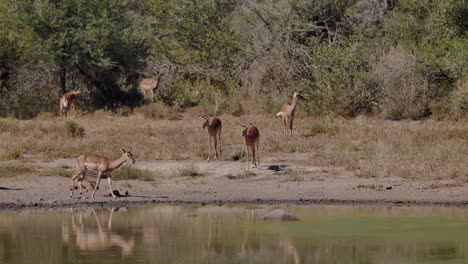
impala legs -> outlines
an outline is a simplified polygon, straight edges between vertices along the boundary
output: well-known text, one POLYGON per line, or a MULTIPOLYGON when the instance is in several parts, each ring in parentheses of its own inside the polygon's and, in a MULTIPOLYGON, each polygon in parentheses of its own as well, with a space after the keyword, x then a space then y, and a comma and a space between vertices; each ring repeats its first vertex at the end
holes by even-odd
POLYGON ((283 119, 284 125, 284 130, 286 136, 288 133, 288 127, 287 129, 289 122, 289 117, 288 119, 287 117, 283 119))
POLYGON ((107 178, 108 178, 109 186, 111 194, 113 198, 117 198, 113 192, 113 190, 111 180, 111 175, 109 174, 107 178))
POLYGON ((259 137, 256 144, 257 152, 257 166, 260 166, 259 161, 259 137))
MULTIPOLYGON (((94 198, 95 193, 100 183, 101 178, 103 174, 103 172, 99 171, 98 174, 97 178, 96 185, 92 193, 92 198, 94 198)), ((108 179, 110 191, 113 198, 117 198, 117 197, 113 192, 111 181, 111 173, 107 173, 106 175, 108 179)))
POLYGON ((245 145, 245 149, 247 160, 247 166, 246 170, 249 170, 249 152, 248 147, 249 146, 245 145))
POLYGON ((208 135, 209 141, 208 140, 209 144, 209 150, 208 157, 207 161, 209 162, 210 161, 211 149, 211 137, 212 136, 208 135))
POLYGON ((218 135, 219 145, 219 155, 222 155, 221 139, 221 132, 222 128, 220 126, 218 135))
MULTIPOLYGON (((221 141, 220 134, 213 136, 214 142, 215 155, 214 158, 217 159, 218 157, 218 142, 219 144, 219 155, 221 155, 221 141)), ((207 161, 210 161, 210 157, 212 150, 212 136, 209 135, 208 137, 209 139, 209 150, 208 157, 207 161)))
POLYGON ((252 165, 253 163, 252 168, 258 167, 257 166, 256 161, 255 157, 256 159, 255 153, 256 155, 255 146, 255 145, 251 147, 252 153, 252 165))
POLYGON ((218 139, 216 135, 214 138, 214 139, 215 156, 214 157, 216 160, 218 157, 218 139))
POLYGON ((74 102, 72 105, 71 103, 70 112, 71 110, 72 108, 73 110, 73 118, 76 119, 76 105, 74 102))
POLYGON ((294 120, 292 117, 289 121, 290 136, 292 137, 293 126, 293 122, 294 120))
POLYGON ((78 179, 80 190, 80 194, 82 199, 83 198, 82 185, 81 183, 85 176, 85 172, 84 170, 80 170, 72 176, 71 181, 70 194, 70 198, 72 198, 74 189, 74 181, 78 176, 82 175, 83 176, 78 179))

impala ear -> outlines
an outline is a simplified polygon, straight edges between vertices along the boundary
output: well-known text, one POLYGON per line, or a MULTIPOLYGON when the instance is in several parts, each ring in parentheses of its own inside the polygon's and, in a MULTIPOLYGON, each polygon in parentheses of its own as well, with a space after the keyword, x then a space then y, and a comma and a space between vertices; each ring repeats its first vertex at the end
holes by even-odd
POLYGON ((120 148, 123 153, 126 153, 126 151, 122 148, 120 148))

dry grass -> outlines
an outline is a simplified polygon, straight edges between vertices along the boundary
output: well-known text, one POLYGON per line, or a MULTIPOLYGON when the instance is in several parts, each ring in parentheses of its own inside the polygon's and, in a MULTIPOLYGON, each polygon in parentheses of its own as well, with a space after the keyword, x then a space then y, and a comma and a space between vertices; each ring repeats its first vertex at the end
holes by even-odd
POLYGON ((69 178, 74 174, 74 170, 73 169, 68 167, 69 166, 60 166, 62 167, 53 168, 43 169, 37 173, 41 176, 59 176, 69 178))
MULTIPOLYGON (((373 177, 396 176, 413 179, 442 179, 466 177, 468 172, 468 127, 466 121, 451 122, 445 121, 388 121, 361 117, 350 120, 331 117, 319 118, 301 118, 300 112, 295 122, 294 138, 283 136, 282 121, 272 116, 259 115, 227 116, 220 116, 223 122, 223 154, 222 159, 231 160, 235 157, 240 157, 243 149, 242 138, 239 131, 235 126, 236 122, 247 124, 251 122, 260 129, 260 158, 277 153, 311 153, 310 165, 343 167, 354 172, 361 177, 373 177)), ((0 119, 0 149, 3 153, 20 148, 25 153, 31 153, 43 158, 76 157, 85 152, 93 152, 115 158, 120 155, 119 147, 132 148, 135 160, 186 159, 205 159, 208 151, 207 138, 207 131, 201 129, 201 121, 197 114, 183 113, 178 120, 171 120, 146 118, 144 114, 139 113, 125 117, 118 117, 108 112, 99 112, 73 120, 80 126, 84 128, 86 132, 82 138, 70 138, 59 117, 49 119, 31 120, 0 119)))
POLYGON ((27 175, 32 174, 37 172, 37 168, 29 165, 21 164, 4 164, 0 165, 0 178, 3 177, 13 177, 21 175, 27 175))
POLYGON ((183 176, 188 176, 193 177, 204 176, 204 174, 199 171, 198 167, 194 164, 193 163, 191 164, 186 166, 179 169, 176 175, 183 176))
POLYGON ((239 173, 234 175, 230 173, 225 175, 225 177, 231 180, 242 179, 248 178, 252 177, 256 175, 254 172, 245 170, 239 173))
POLYGON ((21 157, 23 153, 23 150, 18 148, 14 148, 16 149, 11 149, 6 151, 2 154, 0 154, 0 159, 6 160, 10 160, 22 158, 21 157))

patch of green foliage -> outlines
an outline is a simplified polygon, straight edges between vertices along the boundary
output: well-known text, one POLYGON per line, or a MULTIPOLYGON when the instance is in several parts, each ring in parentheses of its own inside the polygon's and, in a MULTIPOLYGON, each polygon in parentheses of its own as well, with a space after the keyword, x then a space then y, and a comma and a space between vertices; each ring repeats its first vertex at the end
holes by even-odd
POLYGON ((116 170, 112 173, 112 179, 119 180, 135 180, 150 181, 154 181, 154 176, 152 172, 147 170, 135 168, 136 167, 130 167, 126 166, 116 170))
POLYGON ((140 78, 154 77, 157 72, 164 72, 157 94, 161 102, 168 106, 182 109, 199 105, 216 114, 230 113, 236 116, 257 112, 272 113, 296 90, 303 90, 308 99, 300 105, 305 114, 327 115, 332 113, 347 117, 354 117, 360 114, 378 115, 388 119, 420 119, 430 116, 436 111, 441 117, 450 116, 451 109, 460 109, 460 102, 452 95, 458 82, 467 76, 468 61, 467 20, 468 8, 465 0, 408 0, 375 2, 371 0, 305 0, 259 1, 211 0, 203 1, 173 0, 117 1, 110 3, 98 0, 73 0, 57 3, 51 0, 37 2, 14 0, 0 2, 0 35, 5 37, 0 39, 0 115, 30 118, 43 111, 55 112, 57 99, 71 86, 84 87, 80 100, 88 110, 127 107, 131 109, 145 103, 137 88, 140 78))
POLYGON ((23 164, 2 164, 4 165, 0 165, 0 177, 15 177, 15 176, 31 174, 37 172, 37 170, 35 167, 23 164))
POLYGON ((23 154, 23 150, 18 148, 16 149, 12 149, 7 151, 2 154, 4 155, 0 155, 1 158, 7 160, 15 159, 19 159, 22 155, 23 154))
POLYGON ((72 121, 68 121, 66 122, 65 123, 65 129, 68 135, 73 138, 83 138, 85 134, 85 130, 84 127, 81 126, 76 123, 77 122, 72 121))

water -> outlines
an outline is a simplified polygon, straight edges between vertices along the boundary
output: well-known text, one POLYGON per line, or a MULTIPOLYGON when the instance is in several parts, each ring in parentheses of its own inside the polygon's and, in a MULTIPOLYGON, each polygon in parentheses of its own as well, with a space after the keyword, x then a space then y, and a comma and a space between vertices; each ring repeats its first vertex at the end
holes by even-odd
POLYGON ((155 207, 42 210, 38 211, 0 212, 0 263, 184 263, 468 263, 468 210, 460 208, 396 207, 289 206, 281 207, 303 220, 299 222, 263 222, 256 219, 273 208, 269 207, 254 208, 238 207, 207 207, 155 206, 155 207))

